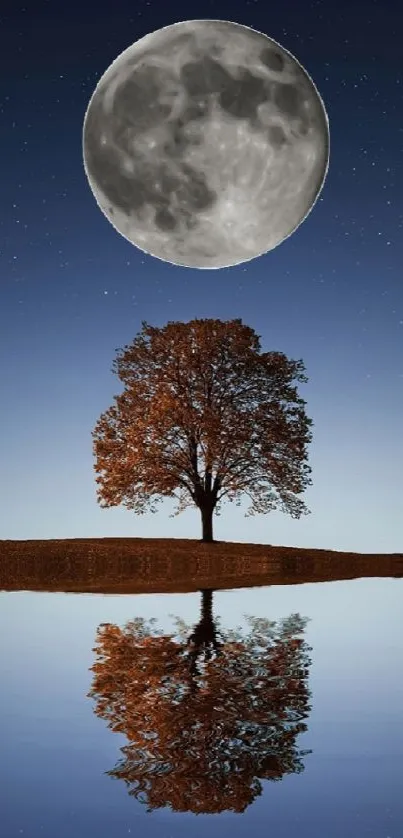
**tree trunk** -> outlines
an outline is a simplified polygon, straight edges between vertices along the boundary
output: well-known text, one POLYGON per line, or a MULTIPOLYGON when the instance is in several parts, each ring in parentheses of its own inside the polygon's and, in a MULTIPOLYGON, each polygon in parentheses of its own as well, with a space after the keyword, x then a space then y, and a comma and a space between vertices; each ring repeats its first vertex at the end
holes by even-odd
POLYGON ((213 589, 202 589, 201 594, 202 594, 201 601, 201 621, 207 624, 213 624, 212 604, 213 604, 213 589))
POLYGON ((201 507, 202 527, 202 542, 213 542, 213 509, 210 505, 201 507))

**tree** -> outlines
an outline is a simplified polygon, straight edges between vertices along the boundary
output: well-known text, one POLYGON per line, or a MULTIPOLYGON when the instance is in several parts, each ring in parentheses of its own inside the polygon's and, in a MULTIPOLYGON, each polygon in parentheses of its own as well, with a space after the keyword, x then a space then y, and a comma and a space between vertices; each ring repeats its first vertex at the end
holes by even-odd
POLYGON ((213 541, 213 512, 219 512, 223 498, 240 504, 243 494, 252 501, 246 514, 265 513, 278 508, 296 518, 308 512, 300 496, 311 482, 307 456, 311 422, 305 412, 305 401, 298 395, 296 383, 307 381, 302 360, 290 360, 282 352, 261 352, 259 336, 239 319, 228 321, 207 319, 170 323, 160 329, 143 322, 141 331, 130 345, 118 350, 112 369, 124 386, 123 392, 114 398, 114 404, 100 416, 93 433, 98 502, 105 508, 122 504, 139 514, 156 511, 156 504, 164 498, 177 498, 176 515, 192 504, 201 511, 203 541, 213 541))
POLYGON ((308 686, 309 648, 302 638, 306 620, 295 614, 277 624, 263 619, 247 618, 249 630, 219 631, 212 617, 212 590, 203 594, 202 614, 198 625, 189 637, 189 626, 176 620, 176 634, 161 635, 154 620, 133 619, 122 629, 112 624, 102 624, 97 633, 96 660, 91 668, 94 674, 89 696, 95 699, 95 714, 107 721, 109 729, 127 736, 128 744, 121 748, 122 758, 108 774, 124 781, 130 794, 152 810, 167 806, 177 812, 216 813, 226 811, 243 812, 262 791, 262 780, 280 781, 284 775, 303 771, 303 757, 311 751, 298 749, 295 738, 307 729, 304 720, 310 711, 308 686))

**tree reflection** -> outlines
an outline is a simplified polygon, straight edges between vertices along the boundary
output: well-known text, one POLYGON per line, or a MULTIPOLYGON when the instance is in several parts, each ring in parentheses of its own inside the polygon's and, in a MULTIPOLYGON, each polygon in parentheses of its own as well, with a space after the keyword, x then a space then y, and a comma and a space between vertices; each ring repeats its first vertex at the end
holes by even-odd
POLYGON ((168 805, 176 812, 216 813, 228 810, 243 812, 262 791, 262 780, 279 781, 284 775, 303 771, 303 757, 310 751, 297 749, 296 737, 308 728, 304 722, 310 709, 307 681, 310 662, 309 648, 302 636, 307 621, 297 614, 276 623, 265 619, 246 617, 247 630, 221 631, 212 614, 212 591, 203 591, 200 620, 191 633, 184 621, 176 619, 174 633, 163 636, 154 620, 134 619, 121 628, 113 624, 102 624, 97 631, 92 685, 89 696, 96 700, 95 714, 107 721, 111 731, 123 733, 129 741, 121 750, 123 757, 108 774, 125 781, 130 793, 151 810, 168 805))

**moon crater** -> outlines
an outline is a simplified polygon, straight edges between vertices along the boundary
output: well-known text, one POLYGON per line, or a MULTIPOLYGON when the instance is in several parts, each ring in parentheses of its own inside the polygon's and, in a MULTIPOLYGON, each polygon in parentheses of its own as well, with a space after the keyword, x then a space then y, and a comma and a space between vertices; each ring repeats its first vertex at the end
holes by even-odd
POLYGON ((190 21, 169 26, 141 39, 122 53, 103 75, 92 96, 84 119, 83 136, 84 165, 88 180, 99 207, 118 232, 142 250, 170 263, 198 268, 224 267, 247 261, 276 247, 298 227, 314 205, 325 180, 329 155, 329 133, 325 108, 311 79, 292 55, 266 36, 241 25, 222 21, 190 21))

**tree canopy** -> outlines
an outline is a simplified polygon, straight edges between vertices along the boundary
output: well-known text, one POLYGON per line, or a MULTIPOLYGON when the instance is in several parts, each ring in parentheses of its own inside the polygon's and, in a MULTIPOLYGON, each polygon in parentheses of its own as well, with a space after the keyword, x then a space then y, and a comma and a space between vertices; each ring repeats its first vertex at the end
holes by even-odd
POLYGON ((308 511, 301 497, 310 482, 310 468, 307 462, 307 446, 311 439, 311 421, 306 415, 305 402, 298 394, 297 384, 307 381, 302 360, 289 360, 283 352, 262 352, 258 335, 240 320, 196 319, 188 322, 170 322, 160 329, 143 322, 141 331, 130 344, 118 351, 112 368, 125 388, 114 399, 114 404, 101 415, 93 432, 99 503, 103 506, 123 505, 139 514, 156 511, 157 503, 165 498, 177 498, 177 514, 190 505, 196 505, 201 511, 204 540, 213 540, 212 517, 224 499, 239 504, 245 495, 251 502, 247 514, 265 513, 278 508, 296 518, 308 511))
POLYGON ((163 635, 153 620, 134 619, 122 629, 112 624, 104 624, 98 629, 90 695, 95 701, 95 713, 106 721, 111 730, 125 735, 129 743, 121 748, 122 758, 108 774, 124 781, 130 794, 152 810, 167 806, 178 812, 215 813, 226 811, 243 812, 262 791, 262 780, 279 781, 284 775, 303 771, 303 756, 311 752, 297 748, 296 737, 307 729, 304 721, 310 710, 307 682, 311 651, 302 637, 306 621, 297 614, 277 623, 262 619, 247 617, 247 628, 224 632, 214 625, 211 616, 211 592, 204 592, 202 614, 198 627, 189 635, 190 627, 178 619, 174 634, 163 635))

